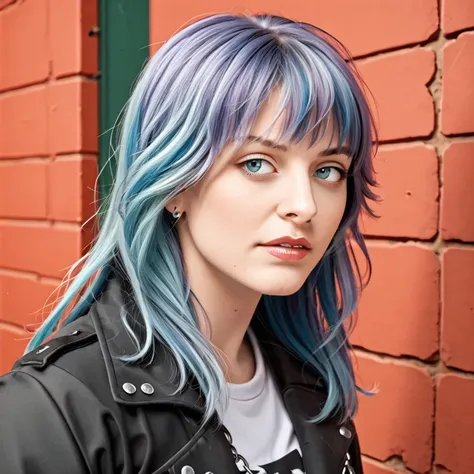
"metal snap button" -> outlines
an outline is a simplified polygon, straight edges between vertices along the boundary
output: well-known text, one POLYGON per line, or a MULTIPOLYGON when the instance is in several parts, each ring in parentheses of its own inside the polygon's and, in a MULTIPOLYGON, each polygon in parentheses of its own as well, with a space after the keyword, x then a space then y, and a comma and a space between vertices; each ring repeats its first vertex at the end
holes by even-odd
POLYGON ((131 395, 135 393, 136 391, 136 386, 131 383, 125 382, 122 386, 123 389, 126 393, 131 395))
POLYGON ((152 395, 154 392, 154 388, 151 384, 147 383, 145 383, 140 386, 142 392, 148 395, 152 395))
POLYGON ((339 433, 346 438, 350 439, 352 435, 350 431, 350 430, 345 427, 341 427, 339 430, 339 433))
POLYGON ((195 474, 195 471, 191 466, 187 465, 181 469, 181 474, 195 474))

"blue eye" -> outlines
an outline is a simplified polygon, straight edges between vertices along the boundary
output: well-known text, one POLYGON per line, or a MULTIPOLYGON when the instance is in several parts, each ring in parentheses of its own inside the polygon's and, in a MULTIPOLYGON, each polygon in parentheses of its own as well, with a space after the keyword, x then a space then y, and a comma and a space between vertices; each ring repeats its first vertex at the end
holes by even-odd
POLYGON ((319 178, 323 179, 327 179, 330 175, 331 172, 331 168, 327 167, 328 168, 322 168, 316 171, 317 174, 319 178))
POLYGON ((345 178, 346 174, 343 170, 332 166, 324 167, 317 169, 315 173, 318 178, 330 182, 336 182, 340 181, 345 178))
POLYGON ((257 172, 261 169, 262 165, 262 160, 260 159, 255 159, 245 162, 245 163, 247 170, 253 173, 255 173, 257 172))
POLYGON ((242 165, 242 169, 246 174, 251 175, 261 176, 263 175, 272 174, 275 168, 267 161, 263 159, 250 159, 240 164, 242 165), (265 166, 269 166, 268 172, 261 172, 261 170, 265 171, 265 166))

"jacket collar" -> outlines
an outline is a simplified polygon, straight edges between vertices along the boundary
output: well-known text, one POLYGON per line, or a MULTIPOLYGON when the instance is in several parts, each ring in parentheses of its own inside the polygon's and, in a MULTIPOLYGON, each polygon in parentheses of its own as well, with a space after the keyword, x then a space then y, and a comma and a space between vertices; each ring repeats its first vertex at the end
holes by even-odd
MULTIPOLYGON (((93 304, 89 313, 97 336, 105 364, 111 391, 114 399, 117 403, 131 405, 168 404, 185 407, 198 412, 204 415, 204 407, 198 392, 189 386, 185 391, 177 392, 176 376, 177 368, 173 358, 167 349, 162 345, 156 345, 156 352, 152 361, 143 361, 143 363, 129 363, 122 361, 121 357, 133 355, 137 352, 137 346, 126 330, 122 321, 121 314, 124 309, 133 314, 135 307, 129 284, 118 274, 114 274, 109 280, 99 299, 93 304)), ((135 321, 134 331, 139 334, 143 334, 143 328, 135 321)))

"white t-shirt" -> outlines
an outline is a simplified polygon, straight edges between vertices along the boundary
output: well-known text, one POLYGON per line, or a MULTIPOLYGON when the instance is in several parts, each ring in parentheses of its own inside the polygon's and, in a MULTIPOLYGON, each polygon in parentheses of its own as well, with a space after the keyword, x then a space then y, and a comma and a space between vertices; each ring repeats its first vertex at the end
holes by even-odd
MULTIPOLYGON (((248 382, 241 384, 228 384, 230 397, 227 410, 224 415, 223 423, 232 436, 234 446, 240 455, 244 457, 248 462, 252 471, 259 474, 304 474, 300 447, 290 420, 278 390, 269 372, 266 368, 257 340, 253 332, 249 330, 249 336, 255 356, 256 364, 256 371, 254 377, 248 382)), ((245 472, 241 462, 238 470, 245 472)))

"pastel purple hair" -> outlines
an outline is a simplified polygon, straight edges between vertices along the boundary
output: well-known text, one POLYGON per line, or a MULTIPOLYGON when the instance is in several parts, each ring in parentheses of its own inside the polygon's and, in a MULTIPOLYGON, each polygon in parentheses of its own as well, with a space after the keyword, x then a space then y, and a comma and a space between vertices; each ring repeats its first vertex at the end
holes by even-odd
POLYGON ((178 391, 184 387, 190 374, 196 378, 206 399, 207 419, 220 410, 220 394, 226 391, 226 384, 214 351, 199 329, 173 220, 164 206, 175 196, 196 183, 206 174, 225 145, 233 140, 241 145, 249 133, 261 107, 272 91, 280 90, 280 109, 284 114, 284 123, 277 141, 299 141, 309 136, 312 145, 326 133, 331 133, 333 146, 348 147, 353 160, 348 175, 348 198, 342 222, 328 249, 301 289, 292 296, 280 297, 264 295, 260 307, 268 325, 280 343, 320 374, 329 394, 322 412, 312 421, 319 421, 337 413, 343 418, 354 415, 357 407, 356 386, 351 362, 345 322, 355 311, 363 279, 353 258, 352 243, 358 245, 368 261, 368 254, 357 222, 362 210, 372 215, 368 202, 376 198, 370 188, 375 185, 371 157, 376 139, 372 120, 359 77, 347 51, 330 35, 310 24, 270 15, 251 16, 224 14, 201 19, 173 35, 150 60, 139 78, 126 109, 120 133, 116 178, 97 240, 87 255, 76 264, 81 266, 62 299, 31 341, 29 349, 34 348, 52 333, 70 302, 82 291, 82 297, 65 320, 66 324, 80 317, 99 295, 111 270, 111 263, 118 256, 130 280, 146 336, 142 343, 133 332, 129 314, 122 314, 127 329, 137 343, 137 353, 123 359, 136 363, 153 352, 155 341, 168 345, 176 360, 179 376, 178 391))

